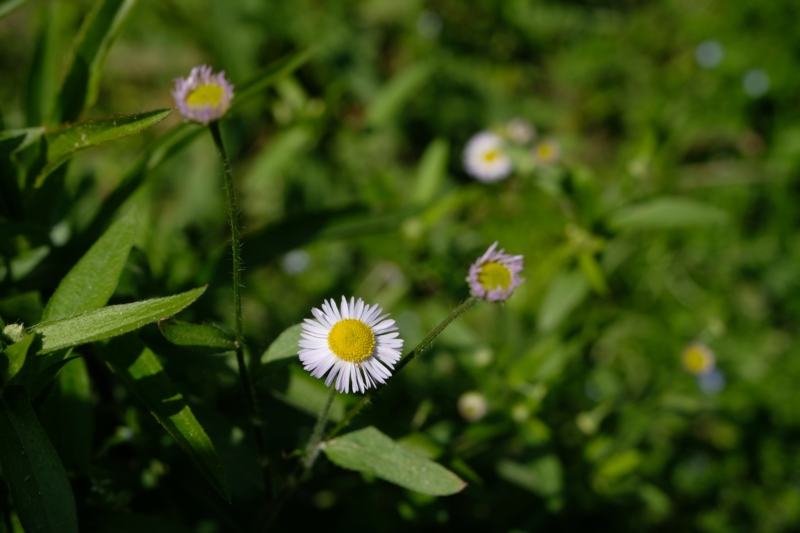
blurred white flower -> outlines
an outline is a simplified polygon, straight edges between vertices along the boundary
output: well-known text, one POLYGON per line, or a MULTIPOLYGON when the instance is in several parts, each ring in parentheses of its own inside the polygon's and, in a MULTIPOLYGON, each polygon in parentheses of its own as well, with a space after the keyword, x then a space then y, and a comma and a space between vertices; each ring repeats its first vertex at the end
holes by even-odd
POLYGON ((538 143, 533 149, 533 157, 535 162, 540 165, 546 166, 556 162, 559 160, 561 153, 560 145, 554 140, 550 139, 546 139, 538 143))
POLYGON ((480 392, 471 391, 462 394, 458 400, 457 407, 459 413, 467 422, 476 422, 483 418, 487 412, 488 406, 486 399, 480 392))
POLYGON ((515 117, 508 121, 505 131, 508 138, 513 142, 519 144, 526 144, 532 141, 536 135, 536 129, 529 121, 521 117, 515 117))
POLYGON ((463 156, 465 168, 470 175, 482 182, 492 182, 500 180, 508 176, 512 170, 512 164, 510 159, 504 151, 503 140, 499 135, 488 131, 482 131, 473 136, 466 145, 463 156))
POLYGON ((701 375, 709 372, 715 367, 715 360, 714 353, 704 344, 698 342, 694 342, 685 347, 681 355, 681 358, 684 368, 689 372, 696 375, 701 375))

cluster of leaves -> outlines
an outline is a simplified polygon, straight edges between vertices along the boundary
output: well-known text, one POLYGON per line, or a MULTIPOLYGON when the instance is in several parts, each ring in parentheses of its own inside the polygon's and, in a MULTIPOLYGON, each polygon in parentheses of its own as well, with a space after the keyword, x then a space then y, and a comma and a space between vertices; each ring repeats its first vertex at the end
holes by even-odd
MULTIPOLYGON (((324 298, 353 293, 393 311, 408 346, 420 339, 465 295, 466 266, 493 241, 526 258, 525 283, 504 307, 480 305, 444 333, 426 355, 396 376, 345 437, 327 443, 314 475, 285 506, 275 527, 402 530, 414 527, 480 528, 491 531, 560 529, 793 530, 800 524, 799 455, 789 444, 798 430, 796 341, 792 332, 800 311, 792 295, 799 284, 797 226, 798 108, 790 76, 800 42, 793 25, 799 8, 789 0, 757 7, 744 2, 665 0, 640 5, 509 1, 402 3, 376 0, 335 4, 177 1, 150 7, 131 0, 24 2, 0 2, 0 98, 4 121, 0 131, 0 313, 2 325, 0 440, 2 531, 36 530, 127 531, 242 531, 263 520, 264 494, 277 492, 302 451, 328 391, 293 359, 297 324, 324 298), (230 345, 231 312, 227 236, 219 167, 204 130, 170 117, 169 81, 201 61, 225 69, 236 86, 235 108, 222 130, 232 151, 244 223, 245 326, 268 447, 271 478, 264 480, 230 345), (460 149, 472 133, 523 115, 563 144, 563 164, 488 187, 471 181, 460 168, 460 149), (693 339, 709 344, 728 383, 718 394, 706 394, 680 366, 679 351, 693 339), (457 412, 457 398, 471 389, 487 398, 488 416, 469 422, 457 412), (694 61, 695 47, 709 38, 723 43, 725 59, 711 70, 694 61), (758 99, 741 90, 741 78, 753 67, 768 72, 772 87, 758 99), (455 496, 432 498, 461 488, 463 482, 430 460, 438 461, 470 484, 455 496)), ((336 397, 330 418, 337 423, 357 397, 336 397)))

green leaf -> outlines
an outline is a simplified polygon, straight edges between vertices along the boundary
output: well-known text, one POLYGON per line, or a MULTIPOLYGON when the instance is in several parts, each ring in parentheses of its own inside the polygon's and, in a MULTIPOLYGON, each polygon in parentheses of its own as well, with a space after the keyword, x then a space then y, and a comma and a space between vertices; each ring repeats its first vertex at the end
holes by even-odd
POLYGON ((66 474, 57 454, 40 424, 23 388, 8 387, 0 400, 0 463, 23 528, 28 532, 77 533, 78 529, 74 497, 66 474))
POLYGON ((244 238, 242 248, 243 262, 250 268, 267 263, 284 253, 315 241, 323 239, 327 242, 371 234, 393 231, 410 215, 417 212, 417 210, 406 212, 377 215, 360 206, 342 208, 302 215, 267 227, 244 238))
POLYGON ((100 353, 114 373, 129 387, 156 419, 189 455, 195 464, 214 487, 228 502, 231 498, 227 480, 215 447, 182 395, 177 390, 172 381, 153 352, 148 348, 143 348, 131 338, 115 340, 100 349, 100 353))
POLYGON ((105 307, 79 315, 50 322, 44 322, 29 328, 33 331, 41 334, 42 344, 39 354, 44 354, 65 348, 122 335, 145 325, 174 315, 195 301, 206 290, 205 286, 176 295, 126 304, 105 307))
POLYGON ((234 339, 216 326, 200 325, 170 319, 158 322, 158 326, 163 336, 173 344, 204 353, 216 353, 233 350, 235 346, 234 339))
POLYGON ((440 465, 421 456, 398 444, 375 428, 371 426, 365 429, 346 434, 326 442, 323 451, 331 461, 341 467, 369 474, 414 491, 437 496, 454 494, 462 490, 467 484, 453 473, 440 465))
POLYGON ((585 276, 578 271, 564 272, 557 275, 550 284, 543 299, 539 312, 537 326, 540 331, 546 332, 554 330, 585 298, 589 291, 589 284, 585 276))
POLYGON ((36 127, 34 128, 27 128, 23 129, 7 130, 0 132, 0 157, 7 157, 13 153, 22 150, 36 141, 44 134, 45 130, 43 127, 36 127))
MULTIPOLYGON (((265 389, 274 397, 311 417, 316 418, 325 405, 330 394, 330 389, 324 385, 324 381, 313 377, 298 364, 291 364, 298 362, 287 359, 281 359, 266 367, 261 367, 261 372, 257 374, 254 380, 258 387, 265 389)), ((340 395, 336 395, 330 408, 329 415, 330 420, 337 422, 341 421, 345 413, 345 404, 340 395)))
POLYGON ((40 423, 45 428, 65 467, 69 471, 84 474, 88 472, 91 465, 93 450, 94 421, 92 406, 92 394, 87 366, 83 358, 77 357, 66 360, 58 375, 56 387, 50 392, 39 410, 40 423))
POLYGON ((390 123, 408 101, 421 90, 433 72, 433 65, 429 63, 415 63, 391 79, 372 102, 368 111, 367 122, 373 126, 382 126, 390 123))
POLYGON ((0 386, 8 383, 17 375, 24 365, 28 351, 36 335, 28 335, 21 340, 11 345, 6 347, 2 354, 0 354, 0 386))
POLYGON ((62 0, 52 0, 39 7, 39 17, 43 23, 36 42, 36 46, 33 56, 27 82, 27 89, 25 97, 27 123, 33 125, 43 125, 50 113, 55 98, 57 65, 58 66, 60 22, 64 20, 63 5, 62 0))
POLYGON ((43 321, 50 321, 101 308, 106 304, 114 292, 125 265, 136 236, 137 224, 136 212, 132 209, 128 214, 111 226, 62 280, 45 307, 42 318, 43 321))
POLYGON ((87 120, 67 125, 47 134, 46 138, 48 146, 47 153, 47 163, 36 178, 35 187, 40 187, 47 176, 78 152, 114 140, 120 139, 137 133, 161 121, 171 113, 173 109, 158 109, 146 112, 126 115, 119 115, 87 120))
POLYGON ((301 337, 302 324, 296 324, 283 331, 272 343, 264 353, 261 358, 261 363, 264 364, 274 361, 298 356, 299 348, 298 344, 301 337))
POLYGON ((440 189, 445 178, 449 153, 449 145, 445 139, 436 139, 429 144, 424 153, 420 162, 417 176, 416 187, 414 193, 414 200, 417 205, 426 205, 431 203, 440 189))
POLYGON ((235 109, 242 105, 265 90, 283 77, 291 73, 306 63, 313 56, 313 49, 309 48, 304 50, 287 55, 268 66, 263 70, 245 82, 237 86, 236 91, 236 95, 231 104, 231 109, 235 109))
POLYGON ((551 454, 542 457, 528 464, 522 464, 508 460, 501 460, 497 466, 498 475, 509 482, 535 493, 546 497, 558 495, 563 487, 563 470, 560 462, 556 456, 551 454))
POLYGON ((603 271, 593 254, 588 252, 581 252, 578 257, 581 270, 594 291, 598 294, 603 295, 608 294, 608 288, 603 271))
POLYGON ((86 18, 77 36, 68 72, 57 101, 52 122, 57 124, 76 120, 84 109, 92 105, 96 99, 98 93, 103 64, 113 42, 118 36, 136 0, 100 0, 86 18))
POLYGON ((1 19, 10 14, 17 9, 26 3, 29 0, 7 0, 0 2, 0 19, 1 19))
POLYGON ((617 230, 648 229, 663 229, 692 227, 716 225, 725 223, 728 218, 728 214, 716 207, 693 200, 683 198, 661 197, 620 209, 611 215, 608 223, 611 228, 617 230))

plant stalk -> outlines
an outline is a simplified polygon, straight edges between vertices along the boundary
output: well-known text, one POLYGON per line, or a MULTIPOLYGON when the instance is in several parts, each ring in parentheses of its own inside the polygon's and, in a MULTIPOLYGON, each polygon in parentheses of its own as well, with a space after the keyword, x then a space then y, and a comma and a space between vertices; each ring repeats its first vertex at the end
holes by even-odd
POLYGON ((244 393, 247 406, 255 432, 255 436, 261 462, 261 466, 265 485, 265 490, 269 496, 271 484, 267 470, 269 463, 265 444, 264 427, 255 398, 255 393, 244 354, 243 321, 241 295, 241 275, 243 268, 241 257, 241 243, 237 208, 231 168, 222 138, 218 120, 209 124, 210 131, 223 163, 224 171, 224 181, 231 234, 233 288, 233 296, 235 319, 235 351, 238 369, 244 393))

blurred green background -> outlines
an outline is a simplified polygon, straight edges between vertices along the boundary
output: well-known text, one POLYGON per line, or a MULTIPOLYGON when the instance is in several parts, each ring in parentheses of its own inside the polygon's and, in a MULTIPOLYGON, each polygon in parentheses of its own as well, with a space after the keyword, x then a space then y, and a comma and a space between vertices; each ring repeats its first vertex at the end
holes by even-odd
MULTIPOLYGON (((795 531, 800 529, 800 363, 795 332, 800 315, 800 245, 798 220, 800 4, 789 0, 759 3, 713 0, 589 1, 482 0, 295 2, 172 0, 137 4, 107 57, 97 102, 83 117, 172 107, 171 82, 202 62, 224 71, 235 86, 288 53, 312 49, 310 61, 225 119, 221 126, 232 156, 244 230, 244 329, 257 355, 285 328, 300 321, 326 298, 354 294, 391 312, 409 349, 469 294, 464 279, 470 264, 496 239, 509 253, 525 255, 525 282, 505 305, 482 304, 451 326, 423 356, 395 378, 352 427, 372 425, 453 470, 470 484, 460 494, 443 498, 424 496, 320 462, 315 475, 284 508, 275 529, 537 531, 543 529, 605 531, 795 531), (534 167, 520 148, 520 170, 495 185, 478 183, 463 172, 462 147, 479 130, 498 128, 520 116, 562 147, 559 163, 534 167), (716 355, 715 380, 699 379, 681 366, 681 351, 692 341, 704 342, 716 355), (488 406, 479 420, 458 411, 458 399, 477 390, 488 406)), ((191 354, 166 346, 154 325, 140 334, 155 349, 218 447, 234 491, 232 507, 216 496, 172 442, 103 365, 88 355, 92 452, 87 469, 69 467, 80 515, 87 531, 245 531, 259 510, 257 462, 231 358, 191 354)), ((180 318, 232 326, 226 222, 220 165, 206 133, 153 170, 122 210, 137 207, 141 231, 113 303, 164 295, 210 283, 209 292, 180 318)), ((45 121, 36 104, 52 98, 62 78, 70 46, 93 2, 31 1, 0 21, 0 106, 4 130, 38 125, 45 121), (53 77, 40 93, 29 90, 34 63, 53 77)), ((44 214, 54 247, 30 260, 59 262, 58 245, 81 233, 146 147, 181 123, 176 115, 142 134, 83 153, 71 164, 63 198, 44 214)), ((325 392, 294 360, 257 383, 276 458, 304 445, 325 392)), ((13 283, 3 269, 0 316, 35 324, 58 278, 34 289, 13 283)), ((351 395, 334 404, 334 419, 357 398, 351 395)), ((44 400, 39 417, 56 407, 44 400)))

